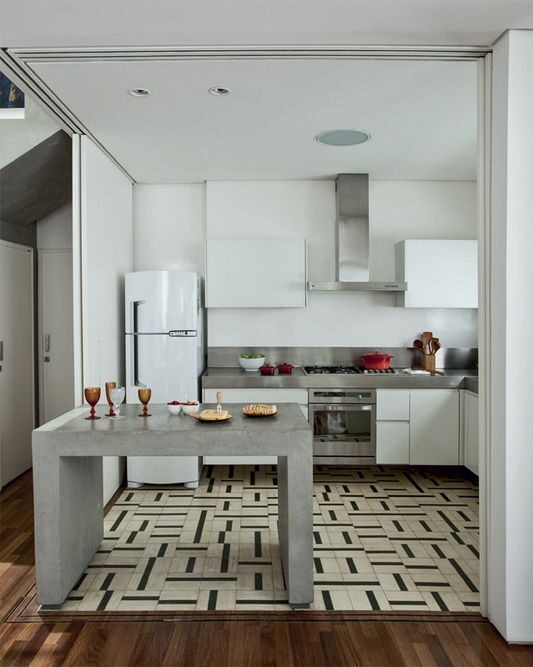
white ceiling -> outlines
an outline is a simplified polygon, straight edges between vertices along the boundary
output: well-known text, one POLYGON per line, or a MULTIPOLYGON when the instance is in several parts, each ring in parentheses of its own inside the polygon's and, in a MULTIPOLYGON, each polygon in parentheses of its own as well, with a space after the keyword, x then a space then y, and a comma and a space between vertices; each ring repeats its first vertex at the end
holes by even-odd
POLYGON ((491 45, 506 28, 533 28, 533 3, 529 0, 0 0, 0 46, 11 47, 144 45, 211 44, 391 44, 491 45))
POLYGON ((374 179, 476 180, 476 66, 474 62, 323 60, 260 60, 57 62, 32 63, 32 67, 136 181, 148 183, 199 182, 204 180, 329 178, 341 172, 369 172, 374 179), (322 130, 351 127, 371 133, 371 140, 359 146, 335 148, 317 144, 313 137, 322 130), (209 86, 229 86, 232 95, 217 98, 207 93, 209 86), (146 87, 153 93, 147 98, 134 98, 126 93, 132 87, 146 87))

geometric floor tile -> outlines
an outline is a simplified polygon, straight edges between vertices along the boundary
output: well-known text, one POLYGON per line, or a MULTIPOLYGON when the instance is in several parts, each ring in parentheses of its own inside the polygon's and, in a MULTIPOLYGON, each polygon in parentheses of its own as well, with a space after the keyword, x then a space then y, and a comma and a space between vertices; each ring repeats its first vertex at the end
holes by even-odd
MULTIPOLYGON (((277 474, 275 466, 205 466, 198 490, 178 486, 125 489, 105 518, 103 542, 61 609, 73 611, 238 610, 290 610, 280 557, 277 527, 277 474)), ((313 531, 315 596, 312 608, 323 610, 368 610, 479 611, 479 506, 477 485, 463 468, 364 466, 314 466, 314 527, 313 531)))

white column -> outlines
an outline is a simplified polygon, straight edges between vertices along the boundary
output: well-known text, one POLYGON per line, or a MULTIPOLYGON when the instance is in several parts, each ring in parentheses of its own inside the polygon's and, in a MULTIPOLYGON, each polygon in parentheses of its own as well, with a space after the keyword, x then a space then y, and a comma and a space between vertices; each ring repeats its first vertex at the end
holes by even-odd
POLYGON ((528 360, 529 339, 533 324, 533 79, 533 31, 510 31, 495 44, 493 57, 492 134, 491 312, 490 333, 492 349, 490 379, 491 390, 490 483, 488 572, 489 580, 488 616, 509 642, 533 642, 533 499, 533 377, 528 360))

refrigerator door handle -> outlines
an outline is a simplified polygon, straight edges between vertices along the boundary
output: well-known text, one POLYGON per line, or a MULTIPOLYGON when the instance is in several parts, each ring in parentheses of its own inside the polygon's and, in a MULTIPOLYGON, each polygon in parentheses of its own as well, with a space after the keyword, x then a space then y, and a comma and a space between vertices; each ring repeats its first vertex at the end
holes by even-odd
POLYGON ((134 385, 138 387, 143 387, 147 386, 139 380, 138 373, 139 366, 138 361, 138 337, 139 333, 138 328, 138 322, 139 308, 145 301, 143 300, 132 302, 133 310, 133 337, 133 375, 134 385))

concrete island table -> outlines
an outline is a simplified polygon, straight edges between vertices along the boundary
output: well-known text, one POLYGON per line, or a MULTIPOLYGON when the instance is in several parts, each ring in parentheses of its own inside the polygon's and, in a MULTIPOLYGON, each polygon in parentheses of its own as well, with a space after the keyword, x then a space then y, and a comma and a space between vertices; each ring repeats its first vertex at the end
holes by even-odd
POLYGON ((278 457, 278 506, 280 551, 288 590, 289 603, 295 608, 307 608, 313 599, 312 522, 313 487, 312 482, 312 433, 309 425, 296 404, 280 404, 276 418, 248 418, 240 414, 241 404, 225 405, 233 417, 224 423, 202 423, 190 417, 170 415, 165 405, 150 405, 151 417, 140 419, 138 405, 122 405, 121 417, 87 421, 88 408, 77 408, 35 430, 33 434, 33 466, 37 600, 45 609, 61 606, 103 540, 103 487, 102 456, 245 456, 268 455, 278 457))

